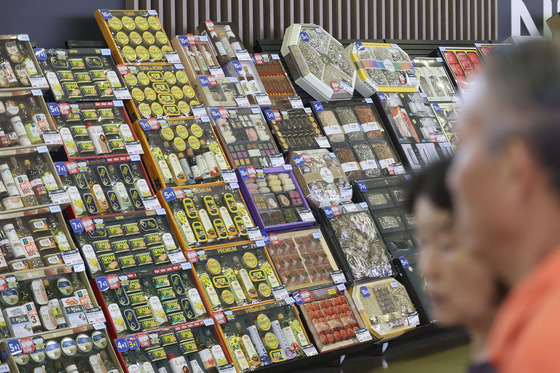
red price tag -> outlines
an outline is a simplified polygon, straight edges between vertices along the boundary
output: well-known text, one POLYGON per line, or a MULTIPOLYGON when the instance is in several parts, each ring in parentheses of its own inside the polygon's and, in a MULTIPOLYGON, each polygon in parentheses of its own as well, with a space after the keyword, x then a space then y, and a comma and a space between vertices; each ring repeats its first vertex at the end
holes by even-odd
POLYGON ((277 121, 281 121, 283 118, 281 114, 278 110, 272 110, 272 111, 274 115, 274 120, 277 121))
POLYGON ((310 292, 306 290, 302 290, 300 293, 301 298, 304 303, 310 302, 312 300, 311 297, 310 292))
POLYGON ((210 86, 214 86, 218 84, 217 80, 216 79, 213 75, 208 75, 206 76, 208 80, 210 86))
POLYGON ((128 67, 126 65, 122 64, 118 64, 117 67, 121 75, 125 75, 129 73, 128 67))
POLYGON ((110 275, 106 276, 106 278, 109 284, 110 289, 115 289, 119 287, 120 287, 120 282, 118 276, 113 274, 114 275, 110 275))
POLYGON ((198 256, 195 250, 187 250, 187 260, 188 258, 189 262, 194 263, 198 262, 198 256))
POLYGON ((208 20, 205 21, 207 31, 215 31, 215 26, 213 22, 214 21, 208 20))
POLYGON ((190 45, 196 45, 196 39, 194 35, 192 34, 187 34, 186 37, 189 44, 190 45))
POLYGON ((82 220, 82 224, 86 232, 90 232, 94 230, 95 228, 95 226, 93 221, 91 218, 87 218, 82 220))
POLYGON ((2 277, 0 277, 0 291, 4 291, 7 290, 7 284, 4 278, 2 277))
POLYGON ((148 333, 140 333, 136 335, 139 343, 142 348, 143 348, 147 347, 151 345, 150 339, 148 333))
POLYGON ((334 92, 339 92, 340 88, 340 86, 339 82, 335 81, 331 81, 331 85, 334 92))
POLYGON ((263 64, 263 58, 260 53, 255 53, 254 56, 256 63, 257 64, 263 64))
POLYGON ((276 245, 279 244, 279 240, 277 234, 273 233, 271 233, 270 232, 269 237, 271 241, 271 243, 276 245))
POLYGON ((333 213, 334 216, 338 216, 341 215, 341 210, 335 205, 331 205, 331 209, 333 213))
POLYGON ((31 338, 23 338, 21 339, 20 340, 20 344, 22 348, 22 352, 25 354, 28 354, 34 352, 35 349, 34 344, 31 338))
POLYGON ((176 199, 180 200, 185 198, 186 197, 184 191, 179 189, 175 189, 174 192, 175 190, 176 199))
POLYGON ((251 166, 249 166, 246 168, 250 179, 252 178, 256 178, 257 176, 257 174, 255 168, 251 166))
POLYGON ((68 174, 77 174, 79 171, 78 166, 76 162, 67 162, 66 165, 67 171, 68 169, 68 174))
POLYGON ((156 130, 160 128, 160 126, 158 120, 155 118, 151 118, 147 119, 147 121, 150 126, 151 131, 152 130, 156 130))
POLYGON ((313 160, 312 159, 308 154, 304 153, 301 154, 301 155, 304 160, 305 163, 312 163, 313 160))
POLYGON ((63 102, 58 104, 60 111, 61 114, 64 115, 68 115, 71 113, 71 109, 69 104, 65 102, 63 102))
POLYGON ((395 175, 395 173, 394 168, 392 164, 388 164, 387 167, 387 171, 391 176, 395 175))
POLYGON ((226 319, 222 311, 217 311, 215 312, 214 313, 214 317, 217 323, 220 324, 224 324, 226 323, 226 319))
POLYGON ((229 115, 228 111, 224 108, 219 108, 218 110, 220 115, 222 119, 229 119, 229 115))

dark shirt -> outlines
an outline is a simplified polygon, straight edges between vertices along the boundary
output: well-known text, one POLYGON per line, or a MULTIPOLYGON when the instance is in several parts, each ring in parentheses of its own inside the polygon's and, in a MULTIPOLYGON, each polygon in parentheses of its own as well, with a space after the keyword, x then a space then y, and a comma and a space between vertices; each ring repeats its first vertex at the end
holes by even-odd
POLYGON ((470 365, 469 366, 467 372, 468 373, 494 373, 497 371, 488 363, 474 363, 470 365))

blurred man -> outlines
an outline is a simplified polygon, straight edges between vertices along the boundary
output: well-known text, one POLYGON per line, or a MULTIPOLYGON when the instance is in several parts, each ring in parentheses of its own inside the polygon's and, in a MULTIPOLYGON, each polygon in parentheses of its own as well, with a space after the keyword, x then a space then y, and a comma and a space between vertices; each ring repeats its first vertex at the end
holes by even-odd
POLYGON ((498 372, 560 372, 560 360, 557 349, 560 344, 560 328, 557 321, 560 308, 560 214, 560 46, 553 41, 539 41, 501 51, 494 55, 476 84, 466 97, 461 123, 460 146, 448 181, 450 185, 457 210, 458 224, 464 244, 488 264, 502 282, 509 286, 510 292, 497 314, 487 346, 491 362, 498 372))

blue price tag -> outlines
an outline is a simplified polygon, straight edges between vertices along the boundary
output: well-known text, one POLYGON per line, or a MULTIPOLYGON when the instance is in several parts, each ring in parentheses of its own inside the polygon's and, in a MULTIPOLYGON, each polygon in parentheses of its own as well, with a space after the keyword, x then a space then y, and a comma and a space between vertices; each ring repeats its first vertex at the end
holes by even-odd
POLYGON ((211 115, 214 119, 220 119, 221 117, 220 113, 219 113, 218 109, 214 108, 210 108, 209 110, 211 115))
POLYGON ((64 176, 62 175, 67 175, 68 171, 64 162, 55 162, 54 165, 56 170, 58 174, 59 175, 64 176))
POLYGON ((314 102, 313 105, 315 109, 317 112, 321 112, 324 111, 324 108, 321 102, 314 102))
POLYGON ((71 227, 74 233, 80 233, 84 231, 84 228, 82 223, 80 219, 71 219, 70 222, 71 227))
POLYGON ((138 124, 139 124, 141 128, 145 131, 147 131, 151 130, 151 127, 149 123, 145 120, 139 120, 138 124))
POLYGON ((61 212, 61 209, 59 205, 55 205, 53 206, 49 206, 49 211, 52 213, 56 213, 61 212))
POLYGON ((383 93, 378 93, 378 96, 381 102, 386 102, 387 100, 387 96, 383 93))
POLYGON ((365 210, 368 209, 368 204, 365 202, 360 202, 359 204, 361 208, 365 210))
POLYGON ((43 96, 43 92, 39 89, 32 89, 31 92, 33 96, 43 96))
POLYGON ((123 353, 128 351, 129 350, 129 346, 128 341, 124 338, 118 338, 115 340, 115 344, 119 353, 123 353))
POLYGON ((48 107, 50 114, 56 116, 61 115, 60 109, 57 103, 48 103, 48 107))
POLYGON ((399 257, 399 260, 404 269, 406 269, 406 268, 410 267, 410 265, 406 257, 399 257))
POLYGON ((275 120, 275 116, 273 111, 269 109, 270 110, 266 110, 265 113, 266 116, 269 121, 273 121, 275 120))
POLYGON ((44 145, 41 145, 36 147, 36 151, 39 153, 47 153, 48 151, 48 147, 44 145))
POLYGON ((373 104, 373 100, 369 97, 367 99, 366 97, 364 101, 369 104, 373 104))
POLYGON ((102 276, 95 279, 98 287, 101 292, 107 291, 109 288, 109 284, 106 278, 107 277, 102 276))
POLYGON ((198 78, 200 82, 203 87, 208 87, 210 84, 206 76, 199 76, 198 78))
POLYGON ((24 42, 28 42, 30 41, 29 36, 28 34, 18 34, 18 40, 24 42))
POLYGON ((102 56, 110 56, 111 54, 111 53, 110 49, 106 48, 102 48, 101 51, 102 56))
POLYGON ((331 208, 332 207, 327 206, 323 208, 324 211, 327 218, 330 218, 334 217, 334 214, 331 208))
POLYGON ((166 215, 166 210, 163 208, 159 208, 155 210, 157 215, 166 215))
POLYGON ((74 264, 73 267, 75 273, 84 272, 85 272, 85 264, 83 263, 77 263, 79 264, 74 264))
POLYGON ((366 49, 365 48, 363 44, 364 43, 358 42, 356 42, 355 45, 358 51, 362 51, 366 49))
POLYGON ((284 170, 288 171, 292 171, 293 169, 291 165, 287 164, 283 165, 284 170))
POLYGON ((302 297, 301 297, 300 293, 294 293, 292 296, 295 301, 297 305, 302 305, 303 303, 302 297))
POLYGON ((233 182, 229 183, 230 188, 234 190, 237 189, 239 189, 239 184, 236 182, 233 182))
POLYGON ((361 286, 360 289, 360 291, 362 295, 362 297, 366 298, 371 296, 371 295, 367 286, 361 286))
POLYGON ((189 44, 189 43, 185 35, 181 35, 177 37, 179 38, 178 39, 181 45, 184 46, 188 46, 189 44))
POLYGON ((233 61, 232 62, 233 66, 236 71, 242 71, 243 69, 243 68, 240 62, 236 60, 235 60, 233 61))
POLYGON ((113 17, 111 13, 108 9, 101 9, 100 12, 103 18, 107 20, 112 18, 113 17))
POLYGON ((113 100, 112 103, 113 101, 113 106, 116 107, 123 107, 124 105, 123 101, 121 100, 113 100))
POLYGON ((35 47, 34 52, 38 61, 43 61, 47 60, 47 54, 44 48, 36 48, 35 47))
POLYGON ((435 103, 432 105, 435 112, 437 113, 441 113, 441 109, 439 105, 436 103, 435 103))
POLYGON ((265 245, 265 244, 264 240, 259 240, 255 241, 256 246, 259 247, 264 247, 265 245))
POLYGON ((270 244, 271 242, 269 235, 265 232, 261 232, 262 238, 263 236, 263 241, 265 244, 266 245, 270 244))
POLYGON ((305 161, 301 155, 297 155, 293 157, 292 156, 292 160, 296 166, 300 167, 301 166, 306 163, 305 162, 305 161))
POLYGON ((255 64, 256 66, 256 60, 253 55, 250 55, 250 57, 254 65, 255 64))
POLYGON ((136 162, 134 161, 140 161, 140 155, 138 154, 131 154, 130 157, 130 161, 136 162))
POLYGON ((239 167, 238 171, 242 179, 248 179, 249 177, 249 175, 247 169, 244 167, 239 167))
POLYGON ((163 189, 162 194, 164 198, 165 201, 168 202, 172 201, 176 199, 176 195, 175 191, 171 188, 165 188, 167 189, 163 189))
POLYGON ((307 32, 300 32, 300 37, 303 42, 309 42, 310 38, 309 40, 309 34, 308 36, 307 32))
POLYGON ((135 336, 128 336, 127 339, 129 350, 135 350, 140 348, 140 345, 137 337, 135 336))
POLYGON ((358 181, 357 183, 359 190, 359 191, 363 192, 367 192, 367 188, 366 184, 362 181, 358 181))
POLYGON ((22 348, 20 342, 17 340, 10 340, 7 342, 9 354, 12 355, 12 356, 21 354, 22 352, 22 348))

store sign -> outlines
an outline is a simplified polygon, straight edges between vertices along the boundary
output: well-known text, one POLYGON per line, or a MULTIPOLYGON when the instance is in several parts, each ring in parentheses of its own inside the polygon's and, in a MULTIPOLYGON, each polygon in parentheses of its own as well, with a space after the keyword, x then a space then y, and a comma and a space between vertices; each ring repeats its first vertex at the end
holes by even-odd
POLYGON ((560 1, 556 0, 507 0, 498 2, 498 39, 502 40, 506 39, 510 36, 517 36, 524 35, 537 36, 542 35, 546 37, 552 35, 545 21, 559 11, 560 13, 560 1))

